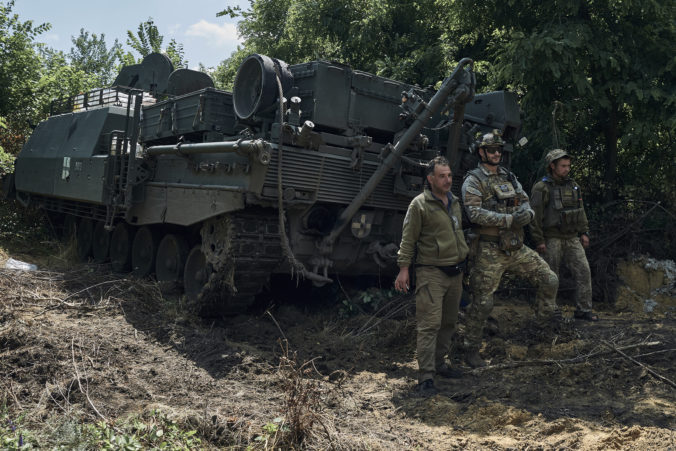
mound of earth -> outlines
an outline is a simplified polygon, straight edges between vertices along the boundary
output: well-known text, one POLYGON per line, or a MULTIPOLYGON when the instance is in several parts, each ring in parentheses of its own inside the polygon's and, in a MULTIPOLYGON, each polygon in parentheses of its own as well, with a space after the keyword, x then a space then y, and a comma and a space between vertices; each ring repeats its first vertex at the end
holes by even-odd
POLYGON ((269 425, 279 419, 289 426, 274 435, 278 445, 317 449, 583 449, 668 449, 676 446, 675 321, 669 309, 652 312, 601 310, 599 323, 573 322, 559 330, 537 330, 528 301, 515 298, 499 299, 481 352, 491 365, 472 371, 457 358, 451 363, 465 370, 462 379, 437 380, 440 394, 420 398, 416 391, 415 332, 412 298, 395 297, 383 304, 378 314, 339 318, 337 307, 309 308, 299 303, 285 303, 270 294, 271 307, 220 321, 201 322, 177 299, 164 297, 152 282, 114 276, 104 266, 97 268, 75 267, 67 270, 26 272, 0 269, 0 367, 2 374, 2 400, 10 418, 21 418, 33 428, 48 430, 65 418, 76 417, 85 422, 105 421, 113 424, 119 419, 158 408, 186 428, 196 430, 204 448, 272 448, 269 425))

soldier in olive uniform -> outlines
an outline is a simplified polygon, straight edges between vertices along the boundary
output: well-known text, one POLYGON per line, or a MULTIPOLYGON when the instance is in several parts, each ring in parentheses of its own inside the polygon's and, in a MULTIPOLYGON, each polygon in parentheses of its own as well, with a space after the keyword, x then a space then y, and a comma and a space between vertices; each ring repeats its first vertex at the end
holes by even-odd
POLYGON ((492 133, 485 134, 477 144, 480 163, 477 168, 467 173, 462 188, 463 203, 478 241, 470 274, 470 287, 474 298, 465 317, 465 360, 472 367, 486 366, 479 354, 483 327, 493 307, 493 297, 505 270, 521 275, 537 286, 537 314, 539 324, 544 325, 552 318, 559 322, 562 316, 555 302, 559 279, 543 259, 533 250, 523 245, 524 227, 532 220, 534 213, 530 207, 528 197, 513 173, 500 165, 504 143, 497 129, 492 133))
POLYGON ((407 292, 410 284, 409 268, 415 259, 416 283, 416 297, 417 357, 419 369, 419 378, 418 390, 425 394, 435 394, 434 376, 461 377, 461 372, 445 364, 445 356, 449 352, 456 327, 460 300, 462 292, 462 275, 468 251, 462 228, 459 200, 450 193, 452 177, 448 161, 442 157, 437 157, 429 162, 427 180, 429 188, 412 200, 408 208, 404 222, 398 260, 400 271, 395 281, 395 287, 398 291, 407 292))
POLYGON ((560 264, 563 261, 571 271, 576 285, 576 306, 575 317, 589 321, 598 321, 598 316, 592 313, 592 297, 590 268, 584 250, 589 246, 588 223, 583 204, 580 188, 573 180, 568 177, 571 167, 571 156, 563 149, 554 149, 548 153, 545 159, 547 166, 547 175, 535 184, 532 190, 532 206, 536 215, 530 226, 536 249, 544 258, 558 276, 560 264))

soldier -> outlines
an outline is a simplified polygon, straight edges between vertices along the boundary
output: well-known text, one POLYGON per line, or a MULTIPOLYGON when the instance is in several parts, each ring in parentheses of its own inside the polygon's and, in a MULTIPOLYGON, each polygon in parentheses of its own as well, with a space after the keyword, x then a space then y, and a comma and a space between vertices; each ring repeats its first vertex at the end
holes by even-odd
POLYGON ((473 293, 473 301, 466 314, 465 360, 473 368, 486 366, 479 354, 483 327, 493 307, 493 295, 498 286, 503 273, 507 270, 525 277, 537 286, 537 310, 538 322, 543 326, 551 317, 560 321, 561 315, 555 301, 558 284, 558 278, 543 259, 533 250, 523 245, 524 232, 522 228, 531 221, 534 215, 530 207, 528 198, 514 174, 499 165, 504 145, 498 130, 485 134, 477 144, 480 161, 478 167, 468 172, 462 187, 463 204, 478 240, 473 266, 470 273, 470 287, 473 293))
POLYGON ((535 212, 534 220, 530 226, 536 249, 544 258, 554 272, 558 275, 561 261, 565 262, 572 273, 576 288, 576 305, 575 318, 591 321, 598 321, 598 316, 592 313, 592 297, 590 268, 584 250, 589 246, 588 223, 583 204, 580 188, 573 180, 568 177, 571 167, 571 156, 563 149, 555 149, 546 154, 547 174, 532 187, 532 205, 535 212))
POLYGON ((448 161, 443 157, 437 157, 429 162, 427 169, 427 181, 430 187, 411 201, 404 222, 398 260, 400 271, 395 281, 395 288, 402 292, 408 292, 410 282, 409 269, 415 257, 416 285, 417 358, 419 367, 418 390, 424 394, 436 393, 434 382, 435 374, 445 377, 461 377, 461 372, 448 366, 444 360, 451 347, 452 338, 455 332, 461 295, 464 264, 468 251, 461 225, 461 211, 458 199, 450 193, 452 177, 448 161))

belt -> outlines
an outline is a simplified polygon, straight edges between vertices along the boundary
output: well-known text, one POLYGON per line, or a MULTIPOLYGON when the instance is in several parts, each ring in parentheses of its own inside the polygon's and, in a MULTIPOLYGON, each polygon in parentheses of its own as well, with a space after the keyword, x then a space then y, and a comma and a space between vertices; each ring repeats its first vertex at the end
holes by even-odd
POLYGON ((434 267, 439 269, 447 275, 450 276, 454 276, 465 272, 466 265, 465 261, 464 261, 456 265, 450 266, 421 265, 419 264, 414 265, 417 267, 434 267))
POLYGON ((499 242, 499 238, 498 236, 488 235, 481 234, 480 236, 479 234, 479 240, 482 241, 491 242, 495 242, 495 243, 499 242))

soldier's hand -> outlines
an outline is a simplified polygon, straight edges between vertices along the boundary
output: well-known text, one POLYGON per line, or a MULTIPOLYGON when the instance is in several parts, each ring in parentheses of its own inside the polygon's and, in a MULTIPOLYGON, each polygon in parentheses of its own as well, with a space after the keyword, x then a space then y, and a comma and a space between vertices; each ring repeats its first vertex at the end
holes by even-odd
POLYGON ((590 242, 588 235, 584 234, 580 236, 580 240, 583 247, 583 248, 587 248, 589 246, 590 242))
POLYGON ((401 267, 398 275, 395 281, 395 289, 400 292, 406 293, 408 292, 410 280, 409 275, 409 271, 408 267, 401 267))
POLYGON ((542 243, 542 244, 537 245, 536 250, 538 253, 542 254, 546 253, 547 249, 546 244, 542 243))
POLYGON ((513 215, 513 223, 519 226, 524 226, 530 223, 531 221, 531 216, 530 212, 526 209, 525 209, 517 211, 513 215))

